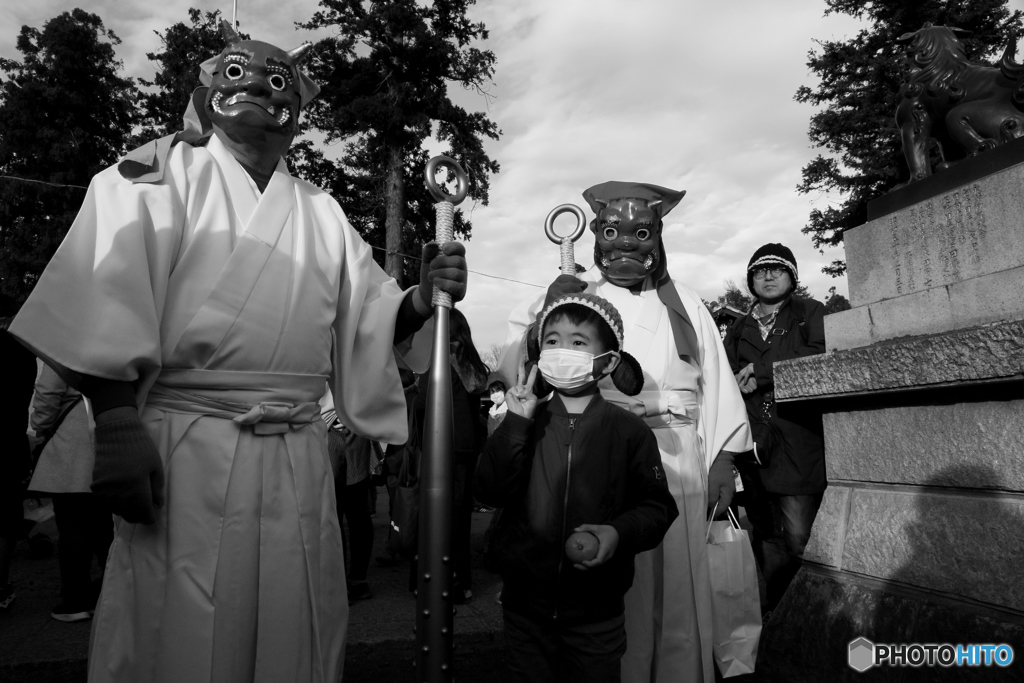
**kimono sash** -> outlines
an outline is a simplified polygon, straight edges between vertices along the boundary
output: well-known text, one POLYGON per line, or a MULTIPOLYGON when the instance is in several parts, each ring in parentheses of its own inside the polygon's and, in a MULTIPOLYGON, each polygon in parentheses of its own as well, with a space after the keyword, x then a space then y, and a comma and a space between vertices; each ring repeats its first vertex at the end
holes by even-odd
POLYGON ((320 407, 318 400, 323 392, 327 377, 323 375, 292 375, 276 373, 258 373, 188 369, 162 371, 148 396, 147 405, 169 412, 195 414, 229 419, 241 425, 252 425, 257 435, 278 434, 303 427, 320 419, 320 407))

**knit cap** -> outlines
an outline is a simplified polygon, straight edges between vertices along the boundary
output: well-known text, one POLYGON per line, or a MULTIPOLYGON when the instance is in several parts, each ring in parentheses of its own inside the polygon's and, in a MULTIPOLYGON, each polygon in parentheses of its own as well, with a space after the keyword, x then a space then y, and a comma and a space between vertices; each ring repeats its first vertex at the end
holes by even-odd
POLYGON ((595 311, 605 322, 611 330, 617 344, 615 351, 619 352, 620 362, 611 375, 612 382, 619 391, 628 396, 634 396, 640 392, 644 382, 642 369, 637 360, 623 350, 623 325, 620 314, 614 306, 605 299, 589 292, 576 292, 553 296, 549 294, 537 320, 537 340, 540 344, 545 323, 552 312, 565 305, 574 304, 580 305, 595 311))
POLYGON ((753 270, 764 267, 782 267, 788 270, 795 288, 798 281, 798 272, 796 259, 790 249, 779 243, 768 243, 756 250, 748 263, 747 272, 747 280, 748 288, 753 292, 753 270))

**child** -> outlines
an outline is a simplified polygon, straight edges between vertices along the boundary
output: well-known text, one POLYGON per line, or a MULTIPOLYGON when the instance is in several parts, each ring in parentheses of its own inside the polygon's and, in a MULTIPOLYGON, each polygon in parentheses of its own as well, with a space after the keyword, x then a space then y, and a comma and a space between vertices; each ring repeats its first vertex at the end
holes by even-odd
POLYGON ((502 598, 508 663, 516 681, 543 683, 557 680, 597 682, 620 682, 620 661, 625 651, 624 595, 632 584, 634 555, 657 546, 678 513, 666 482, 655 437, 642 419, 603 400, 596 385, 607 374, 621 392, 634 396, 642 385, 642 374, 636 361, 622 351, 622 324, 618 313, 607 301, 588 293, 564 295, 548 301, 538 318, 540 358, 526 380, 521 369, 517 385, 506 393, 507 415, 483 449, 476 472, 477 497, 484 503, 505 508, 494 539, 497 563, 504 582, 502 598), (566 540, 581 535, 597 550, 589 559, 567 557, 566 540), (555 390, 551 400, 543 404, 533 391, 539 369, 543 380, 555 390))
POLYGON ((488 411, 487 428, 487 435, 490 437, 504 418, 508 407, 505 401, 505 395, 507 388, 502 380, 494 380, 488 387, 489 392, 492 405, 488 411))

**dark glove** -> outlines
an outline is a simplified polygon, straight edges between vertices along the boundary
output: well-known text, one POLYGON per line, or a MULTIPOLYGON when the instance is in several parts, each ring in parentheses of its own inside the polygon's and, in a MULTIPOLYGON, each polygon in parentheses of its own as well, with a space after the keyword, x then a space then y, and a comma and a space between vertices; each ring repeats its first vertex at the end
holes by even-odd
POLYGON ((734 453, 727 451, 721 451, 711 466, 708 475, 708 516, 714 509, 716 518, 724 517, 735 493, 735 482, 733 470, 734 453))
POLYGON ((422 302, 426 304, 427 309, 431 309, 432 290, 435 285, 441 290, 450 294, 453 302, 461 301, 466 295, 467 271, 464 246, 460 243, 452 241, 440 245, 435 242, 425 244, 422 251, 422 264, 418 292, 422 302))
POLYGON ((552 282, 547 291, 545 302, 551 302, 564 295, 581 293, 585 291, 587 287, 587 283, 572 275, 561 274, 552 282))
POLYGON ((136 408, 132 406, 119 406, 96 415, 95 443, 96 451, 91 489, 111 511, 131 523, 153 524, 156 520, 157 510, 164 505, 164 473, 162 460, 156 447, 143 425, 136 408))

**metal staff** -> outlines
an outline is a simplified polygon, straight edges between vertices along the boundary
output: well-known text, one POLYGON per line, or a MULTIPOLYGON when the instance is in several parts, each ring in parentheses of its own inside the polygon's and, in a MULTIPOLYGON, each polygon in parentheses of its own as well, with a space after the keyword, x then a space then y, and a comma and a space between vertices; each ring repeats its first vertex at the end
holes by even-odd
MULTIPOLYGON (((454 599, 453 590, 452 524, 453 518, 453 474, 452 441, 453 426, 449 347, 449 310, 452 304, 450 295, 434 286, 432 297, 435 325, 424 422, 423 457, 421 465, 417 568, 417 593, 416 640, 417 644, 416 681, 426 683, 449 683, 452 679, 454 599)), ((436 241, 440 244, 453 240, 454 206, 464 200, 468 190, 468 177, 456 161, 439 155, 428 162, 425 171, 426 186, 436 202, 436 241), (435 174, 439 166, 444 166, 457 178, 458 190, 451 198, 436 184, 435 174)))
POLYGON ((561 261, 561 270, 564 275, 576 275, 573 243, 579 239, 585 231, 586 223, 586 217, 582 209, 572 203, 566 203, 558 206, 549 213, 545 222, 545 235, 553 242, 560 245, 561 261), (573 213, 577 218, 577 225, 571 234, 563 237, 556 234, 554 230, 554 220, 563 213, 573 213))

